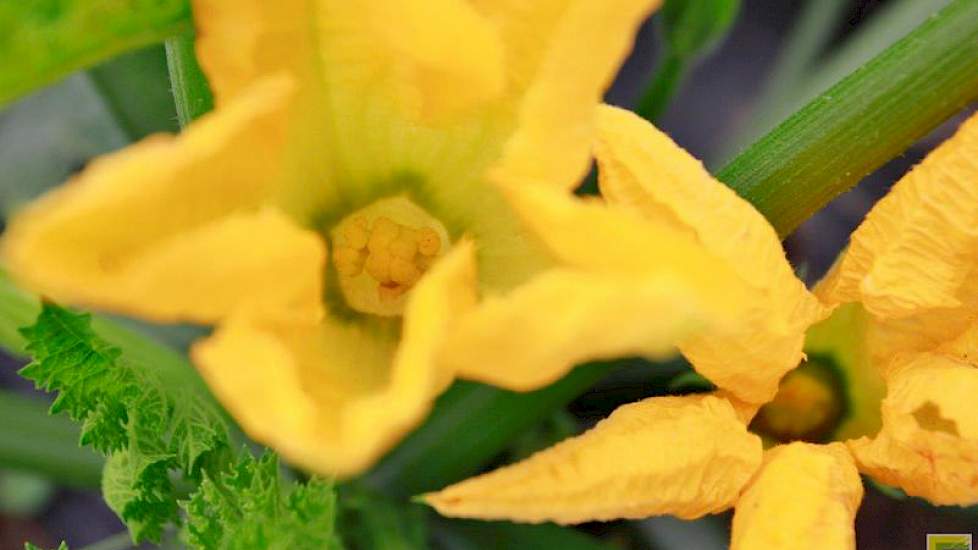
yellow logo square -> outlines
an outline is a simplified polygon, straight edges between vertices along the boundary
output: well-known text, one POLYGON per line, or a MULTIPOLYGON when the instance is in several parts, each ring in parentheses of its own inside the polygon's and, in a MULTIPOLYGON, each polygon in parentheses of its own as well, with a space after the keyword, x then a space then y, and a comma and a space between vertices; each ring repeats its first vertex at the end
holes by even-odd
POLYGON ((972 534, 927 534, 927 550, 972 550, 972 534))

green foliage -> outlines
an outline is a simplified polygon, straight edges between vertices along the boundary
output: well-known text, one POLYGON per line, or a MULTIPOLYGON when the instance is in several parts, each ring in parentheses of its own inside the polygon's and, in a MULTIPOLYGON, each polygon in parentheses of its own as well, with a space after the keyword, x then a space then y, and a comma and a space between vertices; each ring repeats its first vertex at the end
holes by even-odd
POLYGON ((98 337, 90 326, 90 316, 77 314, 51 304, 44 304, 35 324, 22 331, 34 361, 20 372, 45 391, 57 391, 58 395, 51 408, 52 413, 65 412, 74 420, 82 422, 81 443, 92 447, 109 456, 102 483, 105 497, 111 508, 126 521, 135 540, 158 540, 167 524, 179 522, 175 489, 169 473, 174 469, 190 480, 200 479, 202 465, 210 455, 227 453, 228 433, 224 420, 213 405, 197 395, 166 387, 155 372, 122 361, 120 350, 98 337))
POLYGON ((275 550, 325 550, 342 548, 334 528, 336 501, 332 484, 316 477, 305 484, 289 483, 284 486, 279 471, 277 458, 270 453, 256 459, 244 452, 242 457, 234 467, 213 477, 205 476, 198 492, 184 505, 187 513, 186 541, 195 547, 219 550, 246 550, 256 548, 275 550))
POLYGON ((33 326, 21 330, 34 361, 20 372, 44 390, 59 392, 50 412, 63 412, 82 424, 81 442, 109 455, 101 480, 105 501, 126 523, 134 541, 159 541, 166 526, 184 524, 181 511, 186 513, 185 539, 194 547, 212 549, 270 548, 274 549, 341 548, 334 531, 335 495, 331 484, 316 478, 305 484, 281 482, 276 456, 268 454, 257 460, 244 451, 236 460, 230 450, 228 427, 214 403, 197 394, 165 382, 151 364, 129 362, 121 351, 98 336, 91 326, 91 318, 45 302, 33 326), (181 492, 174 482, 178 477, 191 491, 189 501, 179 504, 181 492))
POLYGON ((0 106, 30 90, 53 81, 75 70, 95 63, 127 50, 161 41, 165 38, 191 30, 191 10, 187 0, 9 0, 0 2, 0 81, 0 106))
POLYGON ((663 32, 670 54, 678 57, 689 58, 702 55, 715 45, 727 32, 735 19, 740 7, 740 0, 667 0, 662 9, 663 32))
MULTIPOLYGON (((41 548, 28 542, 26 542, 24 550, 45 550, 41 548)), ((70 550, 65 542, 61 542, 59 546, 54 550, 70 550)))
POLYGON ((361 483, 349 483, 340 487, 340 515, 343 540, 349 548, 364 549, 394 549, 405 550, 429 548, 428 541, 427 517, 429 510, 426 506, 386 495, 370 488, 361 483))
POLYGON ((706 55, 727 32, 735 19, 740 7, 740 0, 667 0, 662 8, 661 17, 663 39, 661 55, 655 72, 636 109, 637 113, 649 120, 655 120, 663 113, 674 95, 688 70, 699 57, 706 55))

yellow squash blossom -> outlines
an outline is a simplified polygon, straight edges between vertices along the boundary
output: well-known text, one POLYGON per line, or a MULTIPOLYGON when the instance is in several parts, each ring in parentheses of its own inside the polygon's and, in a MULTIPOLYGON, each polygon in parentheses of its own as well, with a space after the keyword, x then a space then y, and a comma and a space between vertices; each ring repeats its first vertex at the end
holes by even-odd
POLYGON ((742 330, 701 334, 679 345, 694 367, 719 387, 713 394, 653 398, 621 407, 594 428, 516 464, 459 483, 424 498, 441 513, 452 516, 568 523, 665 514, 691 518, 735 507, 731 549, 855 548, 854 520, 863 492, 859 472, 939 504, 978 504, 978 420, 973 405, 978 386, 978 144, 978 115, 894 186, 853 235, 849 249, 815 291, 824 305, 814 305, 787 273, 773 230, 758 230, 759 217, 661 133, 631 114, 600 106, 598 132, 602 190, 611 201, 650 216, 686 225, 707 247, 728 259, 765 270, 756 279, 758 292, 765 297, 742 330), (832 316, 808 331, 809 363, 785 376, 772 402, 769 382, 797 365, 797 349, 786 345, 829 308, 836 308, 832 316), (818 361, 842 363, 849 391, 844 405, 817 373, 818 361), (785 442, 763 451, 762 437, 750 432, 747 424, 785 442), (834 443, 816 444, 796 439, 833 439, 834 443), (828 422, 839 426, 830 436, 821 428, 828 422))
POLYGON ((665 354, 675 339, 698 327, 732 323, 744 302, 743 282, 690 234, 666 223, 572 198, 570 191, 589 166, 596 103, 629 47, 636 27, 659 2, 655 0, 429 0, 280 0, 194 0, 200 59, 215 92, 217 109, 176 137, 157 136, 93 163, 82 175, 24 210, 13 220, 3 243, 3 261, 20 282, 54 299, 164 322, 178 321, 217 325, 214 334, 194 347, 193 359, 214 392, 249 434, 311 470, 345 475, 360 472, 423 418, 434 399, 457 375, 523 389, 551 382, 581 360, 618 354, 665 354))

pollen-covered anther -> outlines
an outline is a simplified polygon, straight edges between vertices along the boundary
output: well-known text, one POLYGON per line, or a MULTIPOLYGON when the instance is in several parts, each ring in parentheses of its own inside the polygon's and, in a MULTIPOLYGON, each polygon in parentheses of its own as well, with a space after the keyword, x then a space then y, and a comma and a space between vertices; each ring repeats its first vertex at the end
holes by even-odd
POLYGON ((435 231, 429 228, 414 229, 382 216, 370 223, 363 217, 355 218, 341 229, 342 242, 337 243, 334 255, 334 262, 338 272, 343 276, 354 277, 364 271, 377 282, 378 297, 385 302, 395 300, 416 284, 441 249, 441 239, 435 231))
POLYGON ((405 197, 393 197, 380 200, 352 214, 338 223, 331 231, 332 261, 336 269, 339 285, 348 304, 355 310, 385 316, 399 315, 403 312, 406 294, 417 284, 443 251, 443 243, 447 242, 448 234, 441 222, 405 197))

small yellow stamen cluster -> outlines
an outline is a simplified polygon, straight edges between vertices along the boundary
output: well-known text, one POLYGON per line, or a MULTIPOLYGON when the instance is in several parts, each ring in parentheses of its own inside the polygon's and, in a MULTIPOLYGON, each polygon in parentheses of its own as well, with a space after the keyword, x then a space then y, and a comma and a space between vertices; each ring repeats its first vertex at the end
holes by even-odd
POLYGON ((371 226, 365 216, 359 216, 343 226, 340 235, 342 242, 337 243, 333 252, 334 264, 338 272, 344 277, 356 277, 365 271, 372 278, 377 281, 379 297, 384 301, 392 301, 411 288, 431 265, 441 248, 441 239, 437 232, 429 228, 416 229, 400 224, 386 217, 378 217, 371 226))
POLYGON ((808 370, 813 365, 807 364, 787 374, 781 382, 778 393, 773 400, 762 407, 755 418, 753 427, 759 432, 784 442, 798 440, 820 442, 826 438, 836 426, 843 412, 839 396, 835 395, 834 389, 824 380, 808 370))

